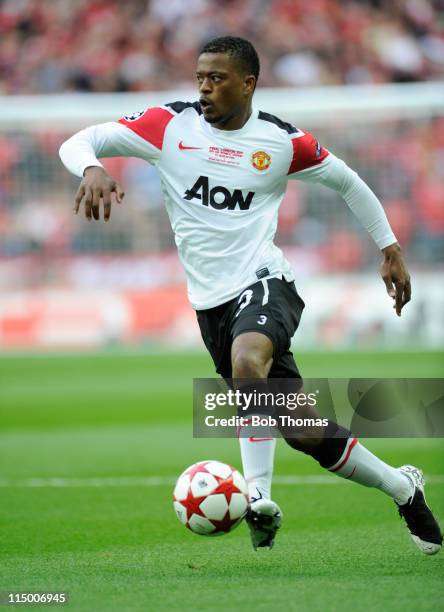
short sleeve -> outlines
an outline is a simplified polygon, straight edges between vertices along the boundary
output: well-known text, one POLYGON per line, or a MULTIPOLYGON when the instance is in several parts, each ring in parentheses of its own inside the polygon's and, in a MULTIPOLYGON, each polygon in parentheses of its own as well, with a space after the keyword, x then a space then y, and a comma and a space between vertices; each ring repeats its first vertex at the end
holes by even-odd
POLYGON ((130 115, 126 115, 117 121, 131 130, 152 146, 161 151, 163 147, 165 132, 167 126, 174 116, 174 114, 165 108, 161 107, 155 107, 136 112, 130 115))
POLYGON ((292 178, 292 175, 296 173, 316 166, 322 163, 323 161, 329 154, 328 150, 321 146, 315 137, 311 133, 299 131, 298 134, 291 137, 292 151, 292 157, 288 172, 289 178, 292 178))

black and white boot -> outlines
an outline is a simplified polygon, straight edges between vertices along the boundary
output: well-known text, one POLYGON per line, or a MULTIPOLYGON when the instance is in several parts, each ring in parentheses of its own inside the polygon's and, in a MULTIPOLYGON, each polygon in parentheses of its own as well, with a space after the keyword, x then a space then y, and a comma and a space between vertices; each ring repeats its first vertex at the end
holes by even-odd
POLYGON ((246 521, 249 527, 254 550, 261 547, 267 547, 270 549, 273 547, 275 536, 281 525, 282 519, 282 513, 278 505, 270 499, 261 499, 253 500, 250 504, 246 517, 246 521))
POLYGON ((425 482, 422 471, 411 465, 405 465, 397 468, 412 482, 413 494, 406 504, 401 505, 397 504, 400 516, 404 519, 413 540, 417 547, 425 554, 430 555, 434 555, 441 549, 443 539, 439 525, 432 512, 426 502, 424 491, 425 482))

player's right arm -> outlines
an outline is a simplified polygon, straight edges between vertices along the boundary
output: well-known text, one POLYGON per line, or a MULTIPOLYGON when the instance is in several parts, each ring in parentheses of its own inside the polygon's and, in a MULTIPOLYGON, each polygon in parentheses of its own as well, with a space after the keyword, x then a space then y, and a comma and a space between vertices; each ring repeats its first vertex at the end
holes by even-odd
POLYGON ((99 166, 90 166, 84 169, 84 175, 78 189, 75 197, 74 212, 78 214, 82 200, 84 201, 85 216, 90 222, 93 217, 96 221, 100 219, 100 201, 103 202, 104 219, 106 223, 110 218, 113 193, 116 201, 120 204, 125 194, 119 183, 107 174, 103 167, 99 166))
POLYGON ((100 218, 100 202, 104 204, 104 220, 108 221, 111 213, 112 197, 120 203, 125 194, 119 183, 107 174, 98 158, 115 157, 137 157, 154 164, 158 161, 162 148, 165 129, 174 115, 165 108, 153 108, 123 118, 116 122, 109 122, 89 127, 75 134, 61 145, 59 152, 60 158, 69 171, 82 179, 75 198, 74 212, 77 214, 83 201, 85 205, 85 215, 88 220, 100 218))
POLYGON ((59 152, 60 158, 68 170, 82 179, 75 197, 74 211, 77 215, 83 200, 86 219, 100 220, 100 203, 103 202, 104 220, 108 222, 111 212, 112 197, 120 204, 124 196, 124 192, 119 183, 107 174, 98 158, 121 156, 137 156, 144 151, 138 151, 134 144, 129 141, 130 133, 126 127, 116 122, 110 122, 89 127, 75 134, 61 145, 59 152))

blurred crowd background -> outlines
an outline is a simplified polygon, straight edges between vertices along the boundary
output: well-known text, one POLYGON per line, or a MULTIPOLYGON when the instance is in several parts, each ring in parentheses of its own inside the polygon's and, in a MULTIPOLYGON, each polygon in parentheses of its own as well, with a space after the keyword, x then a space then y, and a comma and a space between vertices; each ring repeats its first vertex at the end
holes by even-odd
MULTIPOLYGON (((74 93, 165 92, 165 102, 170 101, 168 89, 193 89, 197 50, 210 38, 229 33, 247 37, 256 45, 261 59, 260 87, 294 87, 295 96, 300 88, 419 82, 442 83, 444 79, 444 0, 310 0, 168 0, 129 0, 0 0, 0 102, 7 105, 13 95, 61 94, 60 105, 75 104, 69 94, 74 93)), ((90 223, 72 214, 72 203, 78 180, 68 174, 58 159, 58 147, 74 130, 71 124, 64 129, 58 123, 56 128, 30 129, 19 125, 0 131, 0 283, 4 290, 57 287, 160 287, 163 283, 183 286, 183 274, 178 263, 156 169, 137 159, 107 159, 105 166, 126 187, 126 204, 115 211, 109 225, 90 223)), ((413 269, 434 271, 444 263, 444 112, 419 114, 416 118, 400 119, 390 113, 376 122, 367 123, 364 117, 352 124, 332 118, 317 125, 298 125, 315 133, 321 144, 349 163, 378 194, 413 269)), ((360 228, 342 200, 330 190, 291 181, 280 212, 277 243, 284 248, 299 276, 360 273, 377 268, 376 248, 360 228)), ((121 107, 121 115, 141 109, 121 107)), ((297 124, 297 117, 282 117, 297 124)), ((85 124, 80 115, 77 129, 85 124)), ((2 339, 0 302, 0 347, 2 339)))
POLYGON ((443 0, 288 0, 137 0, 2 0, 0 4, 0 94, 82 91, 110 92, 160 90, 192 84, 197 50, 210 38, 232 32, 251 39, 257 48, 262 60, 261 86, 354 84, 435 80, 444 77, 443 0))

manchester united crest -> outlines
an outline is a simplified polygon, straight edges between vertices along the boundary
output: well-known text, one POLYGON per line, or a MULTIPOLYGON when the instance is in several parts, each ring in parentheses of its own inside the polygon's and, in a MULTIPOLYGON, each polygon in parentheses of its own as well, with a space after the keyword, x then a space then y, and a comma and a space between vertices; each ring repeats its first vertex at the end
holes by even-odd
POLYGON ((269 154, 262 150, 260 150, 253 153, 251 157, 251 162, 254 168, 261 171, 268 169, 271 163, 271 158, 269 154))

